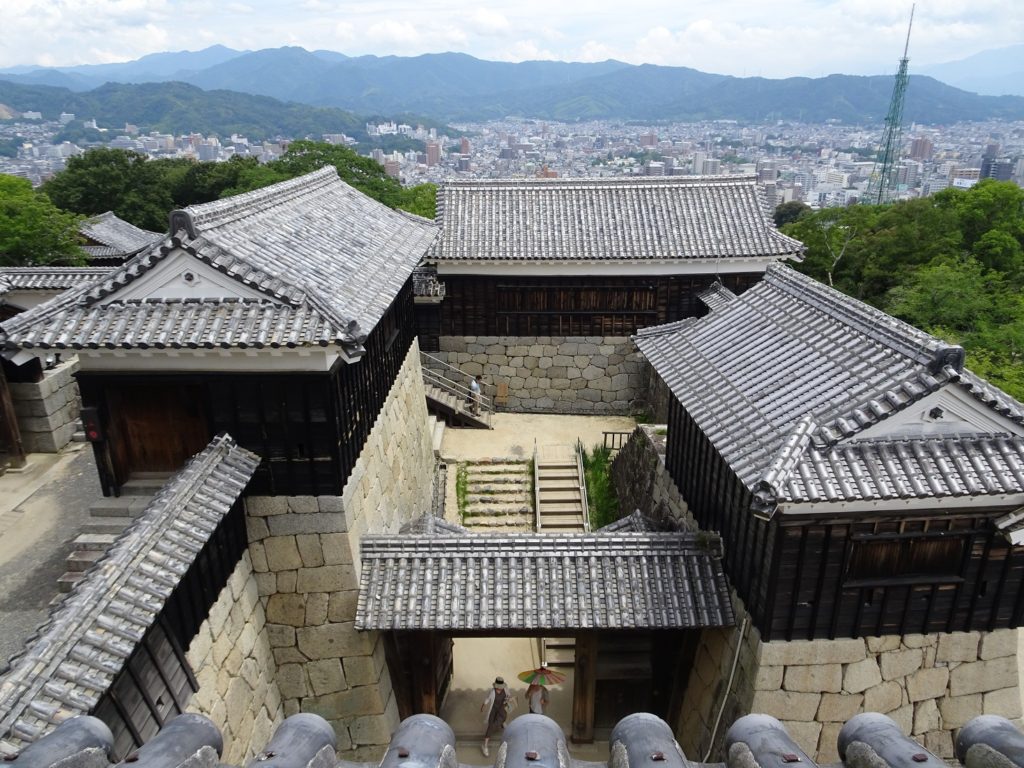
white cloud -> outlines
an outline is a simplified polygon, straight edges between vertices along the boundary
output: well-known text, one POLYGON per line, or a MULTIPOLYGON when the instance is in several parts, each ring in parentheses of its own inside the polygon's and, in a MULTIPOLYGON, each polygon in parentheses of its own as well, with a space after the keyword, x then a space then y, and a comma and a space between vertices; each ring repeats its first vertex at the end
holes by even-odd
POLYGON ((502 13, 492 10, 484 8, 479 8, 470 16, 470 24, 473 31, 483 35, 492 35, 501 34, 507 32, 511 26, 507 17, 502 13))

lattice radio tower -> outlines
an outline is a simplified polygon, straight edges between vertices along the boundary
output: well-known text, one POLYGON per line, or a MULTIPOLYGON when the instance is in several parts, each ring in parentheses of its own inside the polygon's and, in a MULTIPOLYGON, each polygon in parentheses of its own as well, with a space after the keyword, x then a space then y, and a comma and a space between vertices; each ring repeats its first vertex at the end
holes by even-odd
POLYGON ((908 80, 908 51, 914 11, 913 4, 903 56, 900 61, 886 118, 883 138, 878 150, 876 159, 863 202, 871 204, 881 204, 889 201, 895 182, 895 168, 901 147, 903 107, 908 80))

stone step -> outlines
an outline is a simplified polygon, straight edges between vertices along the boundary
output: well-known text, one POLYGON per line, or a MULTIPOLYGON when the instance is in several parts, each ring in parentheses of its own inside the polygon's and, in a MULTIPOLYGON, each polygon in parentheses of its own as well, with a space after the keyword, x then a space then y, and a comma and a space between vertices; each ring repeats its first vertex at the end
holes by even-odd
POLYGON ((84 578, 85 573, 78 571, 70 571, 65 573, 57 579, 57 584, 59 592, 65 594, 71 592, 75 585, 84 578))
POLYGON ((471 502, 466 505, 466 516, 497 516, 509 514, 524 514, 532 516, 533 512, 529 504, 518 502, 504 502, 489 500, 471 502))
POLYGON ((528 463, 512 462, 466 462, 467 472, 481 474, 512 474, 517 475, 521 474, 527 476, 531 474, 528 463))
POLYGON ((123 484, 120 489, 121 496, 140 496, 151 497, 157 493, 167 482, 170 479, 171 473, 134 473, 132 478, 123 484))
POLYGON ((152 497, 132 496, 122 496, 120 497, 104 497, 92 503, 89 508, 91 516, 124 517, 136 517, 141 514, 152 497))
POLYGON ((134 518, 123 516, 91 516, 88 521, 83 524, 82 529, 84 533, 103 534, 108 534, 116 536, 122 532, 133 522, 134 518))
POLYGON ((510 514, 498 517, 486 517, 480 518, 467 515, 464 521, 464 526, 471 529, 476 528, 485 528, 490 529, 506 527, 523 527, 528 528, 532 527, 532 517, 527 515, 514 515, 510 514))
POLYGON ((117 540, 117 535, 104 533, 82 533, 73 540, 72 545, 74 550, 106 551, 117 540))
POLYGON ((439 420, 434 417, 430 418, 434 421, 432 432, 432 446, 435 457, 440 457, 442 447, 445 428, 445 424, 443 420, 439 420))
POLYGON ((582 515, 582 505, 578 501, 575 503, 546 503, 542 501, 541 504, 540 514, 545 515, 574 514, 582 515))
POLYGON ((540 517, 540 521, 544 527, 555 526, 563 527, 573 525, 579 525, 582 529, 583 523, 582 514, 547 514, 542 510, 540 517))
POLYGON ((74 550, 65 560, 68 571, 75 572, 84 572, 105 555, 105 551, 95 550, 74 550))
POLYGON ((483 482, 503 482, 526 483, 530 482, 532 478, 528 472, 516 471, 482 471, 478 468, 467 468, 467 477, 470 481, 483 482))
POLYGON ((539 499, 542 506, 545 502, 564 503, 581 503, 581 496, 578 489, 549 491, 541 487, 539 495, 539 499))
POLYGON ((81 443, 87 442, 87 439, 84 430, 78 430, 72 434, 72 442, 81 443))
POLYGON ((541 472, 548 471, 572 471, 574 474, 577 470, 577 464, 573 462, 564 461, 566 462, 538 462, 538 468, 541 472))

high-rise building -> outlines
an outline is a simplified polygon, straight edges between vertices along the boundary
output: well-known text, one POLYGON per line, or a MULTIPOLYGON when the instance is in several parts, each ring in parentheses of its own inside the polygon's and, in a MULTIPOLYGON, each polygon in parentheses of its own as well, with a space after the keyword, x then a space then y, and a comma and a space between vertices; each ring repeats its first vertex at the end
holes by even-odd
POLYGON ((440 143, 433 141, 426 142, 426 165, 430 167, 437 166, 440 162, 440 143))
POLYGON ((1013 162, 1008 158, 984 157, 982 161, 980 172, 980 178, 990 178, 1005 181, 1010 180, 1013 174, 1013 162))
POLYGON ((917 137, 912 140, 910 154, 911 158, 917 160, 926 160, 931 159, 934 148, 932 141, 927 137, 917 137))
POLYGON ((657 146, 657 135, 653 132, 648 132, 650 133, 642 134, 639 138, 639 143, 641 147, 653 147, 657 146))
POLYGON ((460 144, 460 154, 465 155, 469 155, 471 152, 471 146, 469 141, 467 137, 462 137, 460 144))

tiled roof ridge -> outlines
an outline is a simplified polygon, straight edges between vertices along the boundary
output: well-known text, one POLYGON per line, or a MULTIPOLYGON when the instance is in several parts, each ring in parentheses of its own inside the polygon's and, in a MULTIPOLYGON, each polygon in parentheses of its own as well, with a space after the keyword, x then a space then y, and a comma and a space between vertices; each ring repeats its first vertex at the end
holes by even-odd
POLYGON ((960 373, 958 384, 968 391, 974 398, 990 407, 1001 415, 1019 424, 1024 424, 1024 404, 991 383, 971 371, 964 369, 960 373))
POLYGON ((491 557, 501 554, 502 543, 514 544, 535 542, 547 549, 555 549, 562 545, 576 548, 587 546, 613 551, 627 548, 632 549, 639 547, 670 548, 676 552, 681 545, 688 552, 714 552, 720 538, 716 534, 697 531, 632 531, 576 533, 477 533, 467 529, 466 532, 441 532, 430 534, 366 534, 360 539, 361 557, 371 558, 413 546, 422 551, 425 538, 437 550, 463 554, 477 552, 482 556, 491 557))
POLYGON ((34 275, 38 274, 49 275, 100 275, 112 271, 111 267, 79 266, 41 266, 12 266, 0 267, 0 274, 21 275, 34 275))
MULTIPOLYGON (((0 736, 11 735, 30 741, 42 734, 19 722, 25 714, 55 724, 46 704, 35 700, 39 694, 57 698, 63 685, 75 684, 58 672, 71 662, 72 651, 80 643, 96 646, 89 629, 104 625, 104 615, 111 609, 117 618, 131 624, 102 645, 102 651, 127 660, 136 641, 144 634, 188 565, 170 562, 160 546, 171 527, 194 540, 195 548, 182 554, 190 560, 202 545, 198 540, 204 534, 193 525, 177 526, 178 517, 197 499, 212 500, 226 511, 240 495, 259 464, 259 457, 238 445, 227 433, 220 433, 153 497, 140 517, 125 530, 106 554, 86 572, 85 576, 27 642, 24 650, 11 659, 10 672, 0 680, 0 736), (161 578, 156 570, 178 571, 172 578, 161 578)), ((91 703, 78 690, 73 701, 62 701, 66 709, 88 712, 102 693, 91 686, 91 703)), ((106 677, 108 685, 117 671, 104 669, 96 675, 106 677)), ((220 518, 208 520, 212 531, 220 518)))
POLYGON ((587 186, 591 187, 608 186, 705 186, 757 185, 757 176, 748 174, 733 174, 729 175, 697 175, 662 177, 646 176, 591 177, 525 178, 477 179, 450 179, 439 183, 439 189, 462 187, 484 188, 489 186, 498 187, 527 187, 531 186, 566 187, 587 186))
POLYGON ((333 165, 327 165, 310 173, 247 192, 207 203, 189 206, 184 209, 194 225, 199 227, 220 225, 257 214, 269 209, 276 208, 302 197, 313 195, 339 182, 344 184, 333 165))
POLYGON ((781 484, 798 463, 809 445, 816 426, 814 417, 808 414, 798 421, 787 438, 783 441, 771 463, 767 466, 754 488, 755 505, 764 510, 771 509, 781 490, 781 484))
POLYGON ((275 300, 297 307, 302 301, 307 289, 292 284, 275 275, 271 275, 247 262, 227 252, 219 245, 201 236, 187 245, 173 236, 168 252, 177 246, 212 268, 252 289, 265 294, 275 300), (245 265, 245 272, 236 268, 239 263, 245 265), (226 264, 221 257, 227 257, 232 261, 226 264))
POLYGON ((716 278, 707 288, 697 292, 696 297, 709 308, 712 312, 726 305, 736 299, 737 295, 723 284, 720 279, 716 278))
POLYGON ((948 364, 962 370, 964 358, 962 347, 951 345, 871 306, 847 296, 841 292, 795 270, 780 264, 769 264, 764 280, 779 289, 827 315, 838 319, 846 325, 902 355, 936 371, 948 364))
POLYGON ((689 327, 698 323, 702 319, 697 317, 688 317, 680 320, 653 326, 638 329, 632 338, 643 337, 654 337, 674 333, 689 327))

